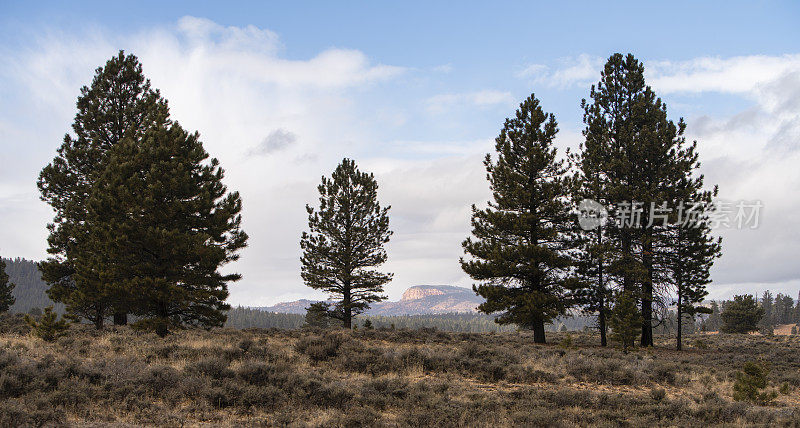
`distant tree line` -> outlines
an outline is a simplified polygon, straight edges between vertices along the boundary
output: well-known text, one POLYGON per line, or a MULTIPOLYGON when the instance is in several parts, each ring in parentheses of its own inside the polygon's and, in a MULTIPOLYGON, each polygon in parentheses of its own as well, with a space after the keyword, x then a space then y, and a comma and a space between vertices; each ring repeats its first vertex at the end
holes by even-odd
POLYGON ((294 329, 302 327, 305 322, 305 316, 301 314, 281 313, 270 312, 241 306, 238 306, 231 309, 226 312, 227 318, 224 326, 237 329, 256 328, 267 328, 294 329))
POLYGON ((14 302, 9 309, 11 313, 26 313, 32 309, 43 309, 49 306, 53 305, 57 313, 64 314, 64 305, 55 303, 48 297, 46 292, 48 288, 47 283, 42 279, 42 275, 36 262, 20 258, 12 259, 0 259, 0 262, 5 263, 5 272, 8 277, 8 282, 15 285, 11 292, 14 302))
POLYGON ((789 296, 779 293, 774 298, 770 290, 765 290, 760 300, 751 295, 736 296, 731 300, 710 302, 710 314, 702 319, 700 329, 704 331, 738 332, 743 333, 757 331, 770 336, 777 325, 793 324, 800 325, 800 295, 796 301, 789 296))

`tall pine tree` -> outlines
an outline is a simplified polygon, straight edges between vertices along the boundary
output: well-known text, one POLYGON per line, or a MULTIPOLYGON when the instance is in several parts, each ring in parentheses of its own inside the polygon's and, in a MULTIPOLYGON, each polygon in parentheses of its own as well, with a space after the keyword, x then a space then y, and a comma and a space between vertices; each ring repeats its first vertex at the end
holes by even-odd
POLYGON ((645 83, 643 65, 631 55, 613 54, 607 62, 597 86, 593 86, 590 94, 591 102, 583 101, 585 130, 585 140, 578 164, 584 177, 599 180, 602 199, 614 203, 611 214, 619 222, 608 228, 610 238, 614 241, 617 256, 610 266, 610 270, 624 291, 638 295, 641 303, 642 323, 641 345, 653 346, 654 302, 666 292, 667 277, 658 257, 658 250, 669 226, 663 220, 650 223, 651 213, 659 215, 658 208, 674 199, 673 185, 691 166, 691 153, 685 148, 683 134, 685 126, 682 120, 676 124, 667 118, 666 106, 645 83))
POLYGON ((567 298, 576 283, 568 275, 572 262, 567 252, 572 227, 569 214, 564 162, 556 159, 556 150, 552 143, 558 130, 554 115, 544 112, 535 96, 531 96, 521 103, 515 117, 507 119, 495 143, 497 155, 496 163, 488 153, 484 162, 493 198, 485 209, 472 208, 472 236, 462 243, 469 260, 460 260, 463 270, 480 284, 473 286, 475 292, 487 300, 478 308, 485 313, 501 312, 496 322, 517 324, 533 330, 535 343, 545 343, 545 324, 565 312, 570 304, 567 298))
POLYGON ((320 205, 318 209, 307 206, 309 230, 301 235, 302 259, 302 277, 307 286, 330 293, 338 300, 330 316, 342 321, 345 328, 352 328, 352 317, 367 309, 371 303, 386 299, 382 294, 384 285, 392 280, 392 274, 383 273, 373 269, 386 262, 387 256, 384 246, 389 240, 392 233, 389 229, 388 207, 382 208, 377 199, 378 185, 373 174, 360 171, 353 160, 345 158, 337 167, 330 178, 322 177, 322 182, 318 187, 320 194, 320 205))
POLYGON ((79 281, 75 276, 77 264, 76 253, 79 248, 83 254, 91 253, 92 243, 88 238, 92 224, 87 218, 87 201, 100 173, 106 168, 107 152, 124 138, 139 140, 149 128, 170 123, 167 103, 144 76, 137 57, 121 52, 98 69, 90 86, 84 86, 77 101, 77 112, 72 128, 74 135, 66 134, 56 157, 41 171, 38 182, 42 200, 51 205, 55 212, 54 221, 49 225, 48 250, 51 257, 40 265, 44 280, 51 284, 47 294, 55 301, 64 302, 72 316, 87 318, 101 328, 106 317, 112 314, 117 325, 126 323, 129 299, 127 295, 109 293, 105 285, 96 273, 86 272, 79 281))
POLYGON ((241 229, 241 200, 238 192, 230 192, 222 182, 224 175, 217 159, 210 159, 196 133, 190 134, 177 124, 150 128, 141 138, 126 138, 110 149, 106 166, 87 202, 88 219, 94 226, 90 229, 89 238, 94 243, 87 255, 80 254, 83 262, 75 268, 78 282, 86 276, 97 277, 113 292, 131 296, 130 311, 139 317, 135 326, 152 330, 162 337, 172 328, 193 325, 207 327, 222 326, 226 319, 228 284, 241 278, 240 274, 219 272, 220 266, 238 259, 238 250, 246 246, 247 236, 241 229))
POLYGON ((721 238, 716 239, 712 236, 708 219, 713 206, 713 198, 717 193, 716 186, 713 191, 703 191, 703 175, 693 178, 688 174, 674 188, 676 196, 683 199, 675 202, 678 207, 671 220, 668 233, 668 241, 661 246, 660 251, 664 265, 674 286, 677 298, 676 304, 677 314, 677 349, 682 350, 683 321, 685 317, 693 320, 698 313, 710 314, 713 310, 699 305, 707 295, 706 286, 711 282, 710 271, 715 259, 721 255, 721 238))
POLYGON ((9 282, 9 278, 5 270, 6 266, 5 262, 0 258, 0 313, 8 311, 15 302, 15 298, 11 295, 15 285, 9 282))

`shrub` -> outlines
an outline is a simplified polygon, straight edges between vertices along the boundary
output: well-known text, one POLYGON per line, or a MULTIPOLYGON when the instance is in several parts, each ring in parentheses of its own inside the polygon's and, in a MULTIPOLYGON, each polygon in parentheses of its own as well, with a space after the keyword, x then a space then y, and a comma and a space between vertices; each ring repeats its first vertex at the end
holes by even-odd
POLYGON ((31 316, 26 316, 25 319, 32 329, 32 334, 48 342, 53 342, 59 337, 65 335, 69 327, 69 323, 65 319, 57 320, 58 316, 53 310, 53 306, 48 306, 45 310, 39 321, 35 321, 31 316))
POLYGON ((323 361, 336 356, 343 341, 341 336, 336 334, 326 334, 321 337, 304 337, 297 341, 295 350, 299 353, 304 354, 314 361, 323 361))
POLYGON ((227 360, 218 356, 213 357, 207 357, 186 366, 186 372, 195 373, 207 376, 216 379, 220 379, 232 376, 232 371, 228 368, 229 364, 227 360))
POLYGON ((656 401, 660 401, 664 399, 666 395, 666 390, 663 388, 654 388, 650 390, 650 395, 652 399, 656 401))
POLYGON ((773 391, 767 392, 762 390, 766 388, 767 382, 768 369, 762 365, 752 362, 746 362, 741 371, 736 374, 736 380, 733 386, 733 398, 737 401, 748 401, 766 405, 778 395, 773 391))

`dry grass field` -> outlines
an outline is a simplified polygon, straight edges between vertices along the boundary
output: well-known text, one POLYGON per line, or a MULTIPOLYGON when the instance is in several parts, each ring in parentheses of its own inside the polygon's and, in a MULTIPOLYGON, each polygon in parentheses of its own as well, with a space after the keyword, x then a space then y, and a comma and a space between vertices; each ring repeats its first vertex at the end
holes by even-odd
POLYGON ((656 348, 623 354, 619 349, 596 347, 597 337, 565 333, 548 335, 551 345, 534 345, 529 333, 447 333, 425 330, 376 331, 250 330, 183 331, 163 339, 126 328, 98 332, 84 326, 73 326, 68 335, 49 344, 29 335, 18 318, 6 317, 0 330, 0 426, 203 426, 497 426, 703 426, 708 425, 751 426, 800 426, 800 336, 766 337, 724 334, 687 337, 687 350, 673 351, 674 340, 659 337, 656 348), (747 361, 756 361, 770 366, 769 389, 782 391, 773 402, 766 406, 732 400, 732 385, 737 371, 747 361))

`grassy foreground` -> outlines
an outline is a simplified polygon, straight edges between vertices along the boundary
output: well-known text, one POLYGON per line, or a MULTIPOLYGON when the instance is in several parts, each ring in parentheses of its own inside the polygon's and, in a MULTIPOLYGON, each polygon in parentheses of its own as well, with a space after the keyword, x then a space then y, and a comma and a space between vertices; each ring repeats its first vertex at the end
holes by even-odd
POLYGON ((9 327, 7 319, 0 336, 0 426, 37 425, 142 425, 174 426, 191 425, 366 426, 698 426, 711 424, 800 426, 800 336, 768 338, 738 335, 689 336, 687 351, 676 352, 669 338, 658 338, 657 348, 624 355, 620 350, 596 347, 597 337, 572 334, 570 346, 565 333, 548 335, 551 345, 534 345, 528 333, 445 333, 426 330, 370 331, 248 330, 183 331, 163 339, 126 328, 97 332, 83 326, 73 327, 67 336, 49 344, 25 334, 21 326, 9 327), (783 389, 782 393, 767 407, 731 400, 734 375, 745 361, 760 361, 770 366, 769 389, 783 389))

